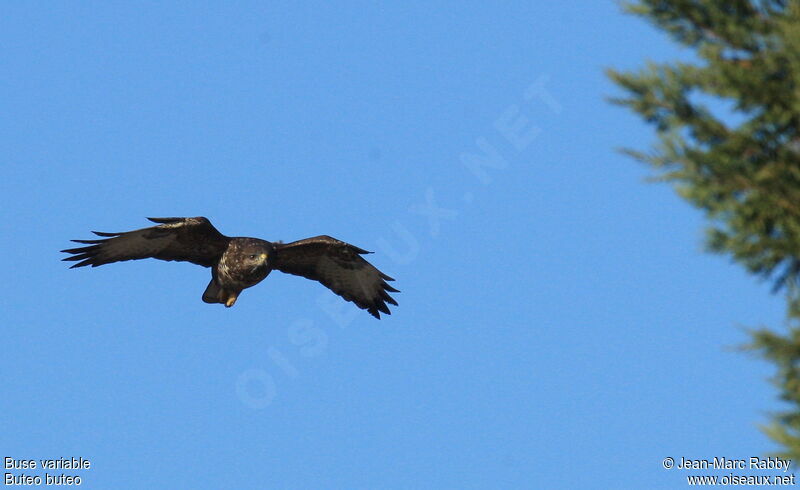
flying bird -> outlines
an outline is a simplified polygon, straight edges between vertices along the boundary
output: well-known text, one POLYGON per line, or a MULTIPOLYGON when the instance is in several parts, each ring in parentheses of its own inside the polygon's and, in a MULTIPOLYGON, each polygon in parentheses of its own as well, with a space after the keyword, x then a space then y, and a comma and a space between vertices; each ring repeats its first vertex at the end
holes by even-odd
POLYGON ((205 303, 219 303, 232 307, 242 291, 259 283, 273 270, 304 277, 321 283, 338 295, 379 319, 380 313, 391 314, 387 304, 398 305, 388 292, 400 292, 385 282, 395 280, 381 272, 362 257, 367 251, 326 235, 285 243, 245 237, 229 237, 221 234, 206 217, 186 218, 147 218, 159 225, 121 233, 92 232, 102 239, 71 241, 89 246, 62 250, 71 255, 63 261, 78 261, 70 269, 90 265, 94 267, 115 262, 152 258, 168 261, 184 261, 211 268, 211 280, 201 298, 205 303))

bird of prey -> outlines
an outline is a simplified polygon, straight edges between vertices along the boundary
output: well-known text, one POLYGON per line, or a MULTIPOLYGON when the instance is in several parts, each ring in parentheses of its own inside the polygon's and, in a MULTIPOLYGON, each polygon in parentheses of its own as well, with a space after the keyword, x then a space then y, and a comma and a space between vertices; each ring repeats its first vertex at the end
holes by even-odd
POLYGON ((211 268, 212 277, 201 299, 207 303, 219 303, 232 307, 242 291, 259 283, 273 270, 295 275, 318 281, 338 295, 379 319, 380 313, 391 314, 387 304, 398 305, 388 292, 400 292, 385 281, 394 281, 360 256, 370 252, 325 235, 305 239, 289 243, 273 242, 249 237, 228 237, 220 233, 205 217, 177 218, 147 218, 158 226, 120 233, 92 232, 102 239, 71 241, 89 246, 62 250, 71 255, 62 260, 77 261, 71 268, 91 265, 93 267, 115 262, 148 258, 154 258, 167 261, 185 261, 211 268))

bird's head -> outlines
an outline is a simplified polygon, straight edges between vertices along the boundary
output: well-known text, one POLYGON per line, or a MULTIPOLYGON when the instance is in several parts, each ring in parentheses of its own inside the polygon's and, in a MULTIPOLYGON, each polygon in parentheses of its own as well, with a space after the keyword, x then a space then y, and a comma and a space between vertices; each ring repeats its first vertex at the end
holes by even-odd
POLYGON ((245 266, 253 269, 260 268, 266 268, 271 264, 274 249, 270 243, 262 240, 252 239, 243 245, 239 251, 241 259, 245 266))

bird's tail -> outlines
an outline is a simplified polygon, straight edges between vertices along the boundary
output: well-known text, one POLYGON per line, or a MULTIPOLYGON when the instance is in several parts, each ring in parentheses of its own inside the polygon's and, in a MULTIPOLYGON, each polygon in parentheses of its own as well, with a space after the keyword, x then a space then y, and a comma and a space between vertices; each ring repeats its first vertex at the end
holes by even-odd
POLYGON ((214 279, 212 278, 204 292, 202 296, 202 300, 207 303, 224 303, 223 292, 222 288, 219 287, 214 279))
POLYGON ((241 291, 231 291, 220 287, 213 278, 212 278, 202 296, 202 300, 207 303, 219 303, 223 304, 227 307, 232 307, 241 291))

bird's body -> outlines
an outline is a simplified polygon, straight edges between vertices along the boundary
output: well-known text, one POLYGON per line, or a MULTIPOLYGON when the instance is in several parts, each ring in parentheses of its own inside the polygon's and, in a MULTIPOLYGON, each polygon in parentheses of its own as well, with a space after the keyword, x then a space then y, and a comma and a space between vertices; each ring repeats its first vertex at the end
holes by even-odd
POLYGON ((360 256, 367 251, 325 235, 289 243, 271 242, 257 238, 224 236, 204 217, 192 218, 148 218, 159 226, 121 233, 93 232, 103 239, 72 241, 90 245, 61 251, 72 255, 63 260, 79 262, 71 267, 96 266, 119 261, 153 258, 170 261, 186 261, 211 268, 212 277, 202 297, 205 303, 220 303, 228 307, 233 306, 242 291, 259 283, 275 270, 316 280, 347 300, 380 319, 380 312, 391 314, 385 303, 398 305, 387 292, 399 292, 385 282, 393 279, 379 271, 360 256))
POLYGON ((220 259, 212 268, 212 278, 202 298, 207 303, 221 303, 228 307, 232 306, 235 302, 242 290, 256 285, 268 276, 271 271, 270 257, 273 256, 274 250, 272 243, 264 240, 244 237, 237 237, 231 239, 220 259))

